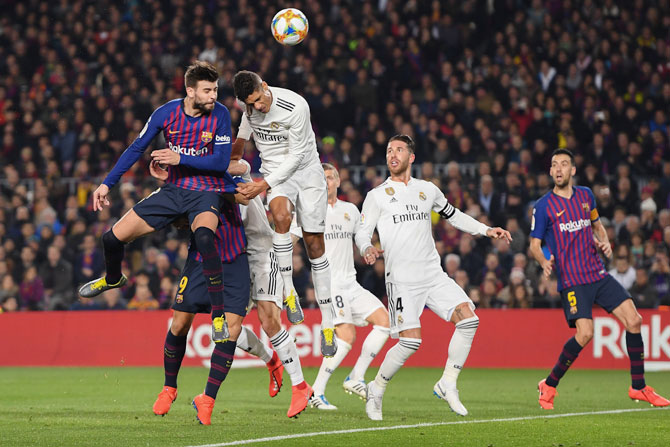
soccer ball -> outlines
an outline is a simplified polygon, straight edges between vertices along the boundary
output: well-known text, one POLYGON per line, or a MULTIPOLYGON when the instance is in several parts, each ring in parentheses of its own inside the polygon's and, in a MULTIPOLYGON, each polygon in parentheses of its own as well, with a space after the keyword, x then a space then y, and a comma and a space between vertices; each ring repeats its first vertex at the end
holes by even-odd
POLYGON ((302 42, 307 35, 309 27, 308 21, 306 17, 300 10, 293 8, 289 8, 279 11, 273 18, 271 24, 271 31, 276 41, 284 45, 292 46, 302 42))

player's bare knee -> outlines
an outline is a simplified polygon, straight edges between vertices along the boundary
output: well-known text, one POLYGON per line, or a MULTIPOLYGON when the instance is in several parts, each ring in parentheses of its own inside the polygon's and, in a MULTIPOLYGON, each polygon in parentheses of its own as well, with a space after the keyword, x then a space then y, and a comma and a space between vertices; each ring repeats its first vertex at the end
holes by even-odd
POLYGON ((351 345, 355 342, 356 338, 356 334, 355 330, 351 325, 345 324, 340 325, 336 326, 335 330, 337 338, 351 345))
POLYGON ((236 341, 238 338, 241 332, 242 327, 241 323, 236 322, 232 322, 228 324, 229 334, 229 339, 232 341, 236 341))
POLYGON ((174 318, 172 321, 170 328, 171 333, 176 336, 186 336, 190 329, 191 325, 190 321, 184 319, 180 319, 174 318))
POLYGON ((626 331, 633 333, 640 333, 642 324, 642 317, 639 313, 635 312, 635 314, 626 319, 626 331))
POLYGON ((591 327, 589 328, 578 329, 577 333, 575 337, 578 342, 581 346, 585 346, 587 344, 592 340, 593 336, 593 328, 591 327))
POLYGON ((277 319, 271 318, 263 318, 261 321, 261 327, 268 337, 272 337, 278 333, 281 329, 280 323, 277 319))
POLYGON ((292 220, 292 215, 287 211, 281 210, 272 213, 273 222, 275 226, 275 231, 281 234, 289 233, 292 220))

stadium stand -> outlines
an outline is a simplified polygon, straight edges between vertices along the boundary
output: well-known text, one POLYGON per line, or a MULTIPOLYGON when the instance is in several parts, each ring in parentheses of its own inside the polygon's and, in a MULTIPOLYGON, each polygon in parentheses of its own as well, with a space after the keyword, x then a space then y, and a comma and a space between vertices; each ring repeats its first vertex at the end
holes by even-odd
MULTIPOLYGON (((93 214, 89 196, 125 148, 133 141, 154 107, 184 94, 183 68, 197 58, 214 62, 220 73, 220 101, 230 108, 235 128, 242 112, 234 106, 231 81, 237 69, 256 70, 271 85, 284 86, 302 94, 309 101, 322 159, 340 168, 342 198, 360 205, 366 192, 385 178, 384 147, 390 135, 407 133, 417 140, 416 176, 436 182, 453 204, 482 221, 507 227, 516 241, 510 246, 456 232, 443 220, 435 220, 435 237, 446 268, 481 307, 560 307, 555 279, 544 280, 528 255, 529 211, 534 201, 552 186, 548 173, 551 150, 562 146, 576 153, 579 184, 592 187, 616 254, 607 268, 628 285, 640 308, 670 304, 670 4, 669 0, 616 2, 611 0, 485 0, 397 1, 310 0, 293 2, 310 18, 310 35, 294 49, 276 44, 267 28, 272 14, 281 7, 277 1, 85 1, 5 0, 0 25, 0 304, 3 311, 56 309, 167 308, 174 294, 175 279, 186 257, 186 235, 175 230, 160 232, 129 246, 125 269, 133 279, 120 296, 114 291, 98 301, 76 299, 76 286, 98 276, 104 267, 98 239, 131 205, 157 187, 148 172, 148 157, 136 166, 113 192, 111 209, 93 214)), ((383 294, 383 268, 365 266, 357 259, 360 281, 371 290, 383 294)), ((296 282, 308 308, 314 298, 306 271, 296 282)), ((246 157, 257 172, 260 161, 256 152, 247 150, 246 157)))

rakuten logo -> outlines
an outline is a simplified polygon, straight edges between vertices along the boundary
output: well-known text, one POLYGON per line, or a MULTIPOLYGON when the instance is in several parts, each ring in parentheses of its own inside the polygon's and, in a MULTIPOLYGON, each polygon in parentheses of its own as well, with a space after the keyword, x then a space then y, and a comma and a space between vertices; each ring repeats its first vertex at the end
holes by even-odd
MULTIPOLYGON (((650 319, 650 323, 642 325, 641 332, 644 344, 645 369, 649 371, 670 369, 670 325, 662 326, 661 315, 653 315, 650 319)), ((602 358, 608 354, 618 359, 627 356, 625 336, 625 330, 620 324, 618 320, 612 317, 594 317, 593 357, 597 359, 602 358)))
POLYGON ((576 221, 570 221, 566 223, 560 223, 559 228, 561 232, 566 232, 564 231, 573 232, 578 231, 591 225, 591 221, 587 219, 581 219, 576 221))
POLYGON ((186 148, 179 145, 174 145, 173 143, 168 141, 168 147, 175 152, 183 155, 194 156, 200 156, 208 153, 208 149, 206 146, 200 149, 192 148, 186 148))

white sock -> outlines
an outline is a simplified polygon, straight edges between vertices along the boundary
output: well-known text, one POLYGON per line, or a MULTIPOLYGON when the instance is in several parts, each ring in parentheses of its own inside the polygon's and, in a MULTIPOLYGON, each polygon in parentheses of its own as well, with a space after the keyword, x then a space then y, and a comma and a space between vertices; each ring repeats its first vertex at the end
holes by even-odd
POLYGON ((375 378, 375 383, 384 390, 388 383, 399 370, 411 355, 418 350, 421 344, 421 339, 400 337, 399 342, 388 351, 381 365, 378 373, 375 378))
POLYGON ((334 328, 333 320, 334 316, 334 310, 332 306, 331 293, 331 279, 330 266, 325 254, 316 259, 310 259, 313 284, 314 284, 316 298, 322 315, 321 328, 334 328))
POLYGON ((291 381, 294 386, 299 384, 304 381, 304 378, 297 349, 293 340, 290 335, 286 330, 282 329, 274 336, 270 340, 270 341, 278 355, 279 358, 284 365, 285 371, 289 374, 291 381))
POLYGON ((349 376, 351 380, 364 380, 365 373, 372 361, 383 347, 389 336, 389 328, 374 325, 372 330, 363 342, 361 353, 356 363, 349 376))
POLYGON ((266 364, 270 362, 272 358, 272 350, 262 342, 260 340, 252 330, 242 325, 242 329, 237 340, 237 347, 263 360, 266 364))
POLYGON ((336 354, 330 358, 325 358, 324 357, 317 376, 312 387, 316 396, 324 394, 328 382, 332 374, 340 364, 352 348, 350 344, 338 339, 337 340, 338 348, 336 354))
POLYGON ((479 318, 476 316, 464 319, 455 324, 455 330, 450 342, 448 350, 448 357, 444 372, 441 378, 441 382, 455 386, 459 375, 469 354, 472 344, 479 322, 479 318))
POLYGON ((293 269, 292 261, 293 251, 293 246, 290 233, 279 234, 281 233, 273 233, 273 250, 276 256, 280 272, 284 285, 284 292, 287 296, 294 287, 292 279, 293 269))

